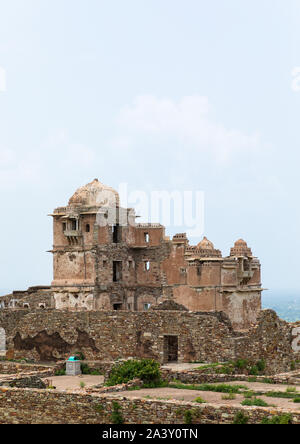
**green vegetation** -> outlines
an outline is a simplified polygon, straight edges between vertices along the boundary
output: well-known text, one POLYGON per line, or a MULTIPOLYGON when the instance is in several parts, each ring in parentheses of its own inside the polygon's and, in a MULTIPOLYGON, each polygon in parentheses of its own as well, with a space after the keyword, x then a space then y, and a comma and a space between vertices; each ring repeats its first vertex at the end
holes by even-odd
POLYGON ((191 424, 192 422, 193 416, 191 410, 187 410, 184 415, 184 420, 185 424, 191 424))
POLYGON ((144 387, 149 388, 157 387, 162 385, 162 383, 159 363, 153 360, 149 359, 143 359, 141 360, 128 360, 122 363, 119 363, 113 366, 108 379, 106 383, 107 386, 112 386, 128 382, 132 380, 137 378, 143 381, 144 387))
POLYGON ((248 382, 257 382, 257 377, 253 376, 248 378, 248 382))
POLYGON ((296 370, 296 362, 294 361, 292 361, 290 365, 290 370, 292 371, 296 370))
POLYGON ((89 375, 100 375, 102 374, 99 370, 95 369, 91 369, 88 364, 84 363, 81 363, 81 370, 82 374, 89 375))
POLYGON ((103 405, 102 404, 98 404, 94 407, 95 409, 98 413, 103 413, 104 409, 103 405))
POLYGON ((195 402, 200 403, 204 403, 207 402, 200 397, 197 397, 194 401, 195 402))
POLYGON ((74 357, 81 361, 85 360, 86 359, 84 354, 81 352, 75 352, 74 355, 74 357))
POLYGON ((228 393, 230 394, 222 395, 222 400, 232 400, 236 398, 236 394, 232 393, 228 393))
POLYGON ((250 399, 245 399, 241 404, 241 405, 246 406, 257 406, 266 407, 270 405, 261 399, 255 397, 250 399))
POLYGON ((296 397, 298 398, 294 398, 293 401, 295 403, 300 403, 300 397, 296 397))
POLYGON ((80 384, 79 384, 82 389, 85 387, 85 382, 81 381, 80 380, 80 384))
POLYGON ((251 367, 249 371, 249 374, 252 375, 258 375, 259 373, 258 367, 255 365, 251 367))
POLYGON ((272 391, 270 392, 266 392, 265 395, 269 397, 278 398, 282 398, 293 399, 297 397, 296 395, 299 393, 295 392, 291 393, 287 392, 278 392, 272 391))
POLYGON ((113 409, 111 415, 111 420, 113 424, 122 424, 124 423, 124 419, 122 415, 121 410, 122 410, 120 404, 116 403, 118 402, 113 401, 112 403, 113 409))
POLYGON ((65 368, 61 368, 63 369, 59 369, 55 371, 55 376, 62 376, 66 375, 66 372, 65 368))
POLYGON ((241 411, 239 412, 237 412, 234 418, 234 420, 233 424, 237 424, 238 425, 243 424, 247 424, 250 418, 241 411))
POLYGON ((240 393, 240 389, 247 390, 247 387, 243 385, 237 385, 219 384, 215 385, 211 384, 202 384, 196 385, 192 384, 174 383, 170 383, 168 386, 172 388, 183 389, 191 390, 204 391, 218 392, 223 393, 236 393, 234 394, 240 393))
POLYGON ((262 419, 261 424, 292 424, 292 415, 288 414, 281 414, 283 415, 279 415, 271 417, 266 417, 262 419))
POLYGON ((296 387, 287 387, 286 390, 287 393, 293 393, 297 392, 297 391, 296 387))
POLYGON ((266 363, 264 359, 260 359, 256 364, 256 369, 257 367, 258 371, 262 373, 262 371, 263 373, 266 367, 266 363))

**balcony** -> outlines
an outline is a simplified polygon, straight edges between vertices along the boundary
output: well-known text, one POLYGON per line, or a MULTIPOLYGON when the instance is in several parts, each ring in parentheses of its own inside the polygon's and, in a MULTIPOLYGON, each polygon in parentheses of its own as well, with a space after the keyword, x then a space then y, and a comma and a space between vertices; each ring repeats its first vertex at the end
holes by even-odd
POLYGON ((67 237, 80 237, 82 236, 82 232, 79 230, 68 230, 68 229, 64 231, 64 235, 67 237))

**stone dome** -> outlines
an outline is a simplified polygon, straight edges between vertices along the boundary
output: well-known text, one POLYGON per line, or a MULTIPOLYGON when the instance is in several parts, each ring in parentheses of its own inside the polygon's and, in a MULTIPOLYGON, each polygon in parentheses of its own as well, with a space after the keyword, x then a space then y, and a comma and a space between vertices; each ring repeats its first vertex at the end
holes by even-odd
POLYGON ((198 243, 197 248, 197 249, 208 250, 214 250, 214 246, 212 242, 210 241, 205 237, 204 236, 203 240, 198 243))
POLYGON ((242 239, 240 239, 236 241, 234 245, 234 247, 246 246, 247 248, 247 243, 242 239))
POLYGON ((112 188, 101 183, 98 179, 94 179, 94 180, 86 185, 79 188, 69 200, 69 206, 90 206, 103 207, 101 206, 110 207, 119 206, 119 195, 117 191, 112 188))
POLYGON ((252 256, 252 252, 250 248, 249 248, 247 244, 243 239, 240 239, 236 241, 233 248, 231 248, 230 255, 231 256, 252 256))

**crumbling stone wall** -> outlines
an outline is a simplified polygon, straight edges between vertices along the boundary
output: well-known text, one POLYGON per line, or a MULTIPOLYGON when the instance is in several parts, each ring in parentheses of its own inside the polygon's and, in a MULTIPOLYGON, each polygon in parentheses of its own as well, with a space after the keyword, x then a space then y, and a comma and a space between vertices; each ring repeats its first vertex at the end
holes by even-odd
MULTIPOLYGON (((123 396, 109 395, 100 395, 96 393, 60 392, 56 390, 0 388, 0 424, 7 424, 11 423, 18 424, 112 424, 113 403, 117 402, 120 407, 120 412, 126 424, 185 424, 185 412, 189 411, 192 415, 192 424, 233 424, 235 415, 242 410, 248 418, 248 424, 260 423, 264 417, 271 417, 277 413, 273 408, 246 407, 206 404, 200 404, 175 400, 153 400, 134 398, 129 400, 123 396)), ((300 412, 296 410, 286 412, 280 409, 280 414, 287 413, 291 414, 293 424, 300 424, 300 412)))
POLYGON ((242 334, 234 331, 228 317, 223 313, 196 313, 178 310, 151 310, 147 312, 98 311, 84 312, 64 312, 56 310, 28 312, 24 310, 1 310, 0 315, 0 326, 6 331, 6 341, 8 353, 16 358, 27 358, 39 361, 55 361, 67 358, 72 353, 82 351, 87 359, 105 361, 135 357, 140 358, 145 357, 155 359, 162 363, 167 361, 166 340, 169 336, 178 336, 178 362, 222 362, 244 358, 254 363, 261 359, 265 359, 268 373, 277 373, 290 370, 291 362, 299 357, 293 350, 292 345, 293 338, 292 333, 293 325, 279 319, 273 310, 263 310, 257 326, 242 334))

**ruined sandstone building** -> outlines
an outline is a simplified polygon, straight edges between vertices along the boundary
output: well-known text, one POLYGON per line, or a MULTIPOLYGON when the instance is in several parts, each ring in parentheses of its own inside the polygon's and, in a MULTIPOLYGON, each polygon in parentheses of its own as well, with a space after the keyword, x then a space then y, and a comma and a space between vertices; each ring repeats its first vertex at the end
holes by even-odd
POLYGON ((166 300, 172 300, 192 311, 223 311, 229 316, 235 328, 246 328, 255 323, 261 308, 261 286, 260 263, 244 240, 237 240, 228 257, 222 257, 220 250, 215 249, 213 244, 205 238, 196 246, 191 246, 185 234, 176 234, 172 240, 165 236, 165 228, 159 224, 137 224, 134 209, 120 208, 118 192, 96 180, 78 189, 70 199, 67 206, 56 208, 53 213, 53 263, 54 277, 51 288, 52 302, 56 309, 81 310, 118 310, 141 311, 146 310, 166 300))

